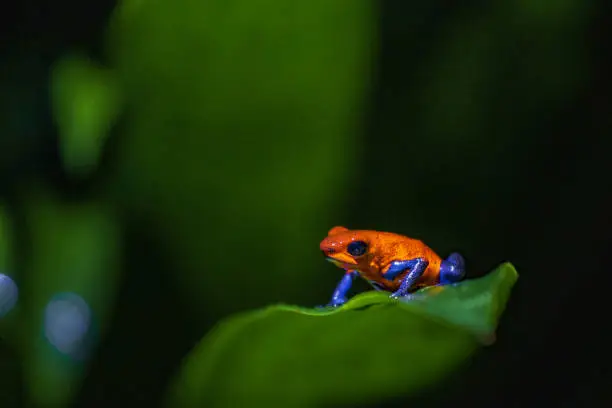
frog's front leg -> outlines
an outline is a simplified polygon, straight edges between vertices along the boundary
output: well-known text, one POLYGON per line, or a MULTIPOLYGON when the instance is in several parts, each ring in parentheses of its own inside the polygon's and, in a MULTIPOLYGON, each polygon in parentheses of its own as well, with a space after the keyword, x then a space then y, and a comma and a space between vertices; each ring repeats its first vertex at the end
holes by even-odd
POLYGON ((328 305, 328 306, 335 307, 343 305, 347 300, 346 296, 352 285, 354 278, 358 275, 358 271, 347 271, 337 286, 328 305))
POLYGON ((392 262, 388 270, 383 275, 384 279, 392 280, 404 271, 411 270, 403 279, 399 289, 395 292, 391 294, 391 298, 398 298, 407 295, 409 290, 423 274, 429 264, 424 258, 416 258, 408 260, 392 262))

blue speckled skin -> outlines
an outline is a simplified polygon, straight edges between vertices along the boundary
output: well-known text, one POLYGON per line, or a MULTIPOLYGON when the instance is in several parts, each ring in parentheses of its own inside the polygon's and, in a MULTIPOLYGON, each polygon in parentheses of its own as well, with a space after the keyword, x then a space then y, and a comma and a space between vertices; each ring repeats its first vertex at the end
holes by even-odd
POLYGON ((358 276, 358 272, 352 271, 345 274, 333 293, 332 298, 328 306, 336 307, 346 303, 347 299, 346 296, 352 285, 354 278, 358 276))
POLYGON ((391 265, 387 272, 383 274, 384 279, 392 280, 406 270, 410 270, 403 279, 400 288, 390 295, 393 298, 398 298, 407 295, 409 290, 413 285, 423 274, 429 264, 424 258, 415 258, 410 260, 400 261, 394 261, 391 265))

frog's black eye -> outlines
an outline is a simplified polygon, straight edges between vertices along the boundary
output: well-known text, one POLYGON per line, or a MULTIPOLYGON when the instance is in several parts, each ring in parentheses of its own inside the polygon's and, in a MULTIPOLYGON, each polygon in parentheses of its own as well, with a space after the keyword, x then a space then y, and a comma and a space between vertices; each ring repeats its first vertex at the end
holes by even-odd
POLYGON ((355 241, 348 244, 347 248, 347 252, 352 256, 360 256, 366 253, 368 246, 365 242, 361 241, 355 241))

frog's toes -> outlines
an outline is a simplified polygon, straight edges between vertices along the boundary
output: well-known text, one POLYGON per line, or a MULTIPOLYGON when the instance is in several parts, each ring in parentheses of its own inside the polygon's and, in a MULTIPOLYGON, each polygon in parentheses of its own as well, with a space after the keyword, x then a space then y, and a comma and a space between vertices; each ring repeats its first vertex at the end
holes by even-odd
POLYGON ((416 296, 412 294, 404 294, 392 293, 390 296, 391 299, 399 300, 404 301, 410 301, 416 299, 416 296))

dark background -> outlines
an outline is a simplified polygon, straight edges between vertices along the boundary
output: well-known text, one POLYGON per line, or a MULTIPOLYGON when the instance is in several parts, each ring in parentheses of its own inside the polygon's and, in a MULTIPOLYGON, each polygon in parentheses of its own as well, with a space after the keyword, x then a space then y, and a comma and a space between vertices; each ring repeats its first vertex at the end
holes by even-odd
MULTIPOLYGON (((610 7, 605 1, 582 4, 566 0, 554 5, 529 6, 510 2, 426 2, 382 1, 377 19, 379 37, 363 113, 358 118, 359 137, 347 140, 347 176, 327 214, 309 225, 311 241, 295 247, 309 263, 291 266, 303 271, 322 267, 316 244, 332 224, 392 231, 420 237, 442 254, 458 248, 469 261, 471 275, 478 275, 509 259, 521 275, 501 324, 496 345, 483 351, 470 365, 443 384, 411 401, 388 401, 395 406, 540 406, 601 407, 611 405, 609 352, 607 280, 610 242, 610 99, 610 7)), ((35 182, 57 192, 62 201, 73 202, 112 195, 119 209, 125 244, 119 292, 112 306, 110 327, 87 370, 75 407, 127 406, 139 402, 154 407, 184 354, 220 318, 232 312, 281 300, 310 305, 325 302, 338 276, 323 270, 312 293, 278 292, 196 311, 184 301, 175 277, 177 255, 163 243, 168 237, 163 203, 152 209, 145 194, 121 199, 121 178, 128 167, 121 165, 122 136, 132 117, 127 108, 113 128, 96 174, 77 182, 62 169, 58 148, 59 138, 49 103, 49 73, 54 60, 76 49, 103 64, 109 64, 105 33, 114 2, 47 2, 30 0, 8 4, 0 14, 0 118, 0 198, 9 205, 16 222, 17 259, 28 258, 24 186, 35 182)), ((8 402, 0 402, 1 407, 19 406, 16 356, 2 344, 0 358, 2 368, 16 366, 1 376, 8 402)), ((252 245, 263 258, 277 249, 275 240, 249 230, 240 244, 252 245)), ((231 298, 236 293, 227 279, 214 290, 231 298)), ((206 248, 213 233, 224 226, 214 224, 198 244, 206 248)), ((197 159, 188 160, 182 171, 200 172, 197 159)), ((222 194, 216 204, 204 209, 214 218, 214 208, 225 206, 222 194)), ((232 206, 249 207, 247 195, 232 206)), ((287 206, 301 198, 285 194, 287 206)), ((298 275, 284 286, 300 285, 298 275)), ((224 273, 243 269, 232 263, 224 273)), ((256 170, 256 158, 243 171, 256 170)), ((210 262, 222 266, 223 255, 210 262)), ((258 144, 276 143, 262 138, 258 144)))

